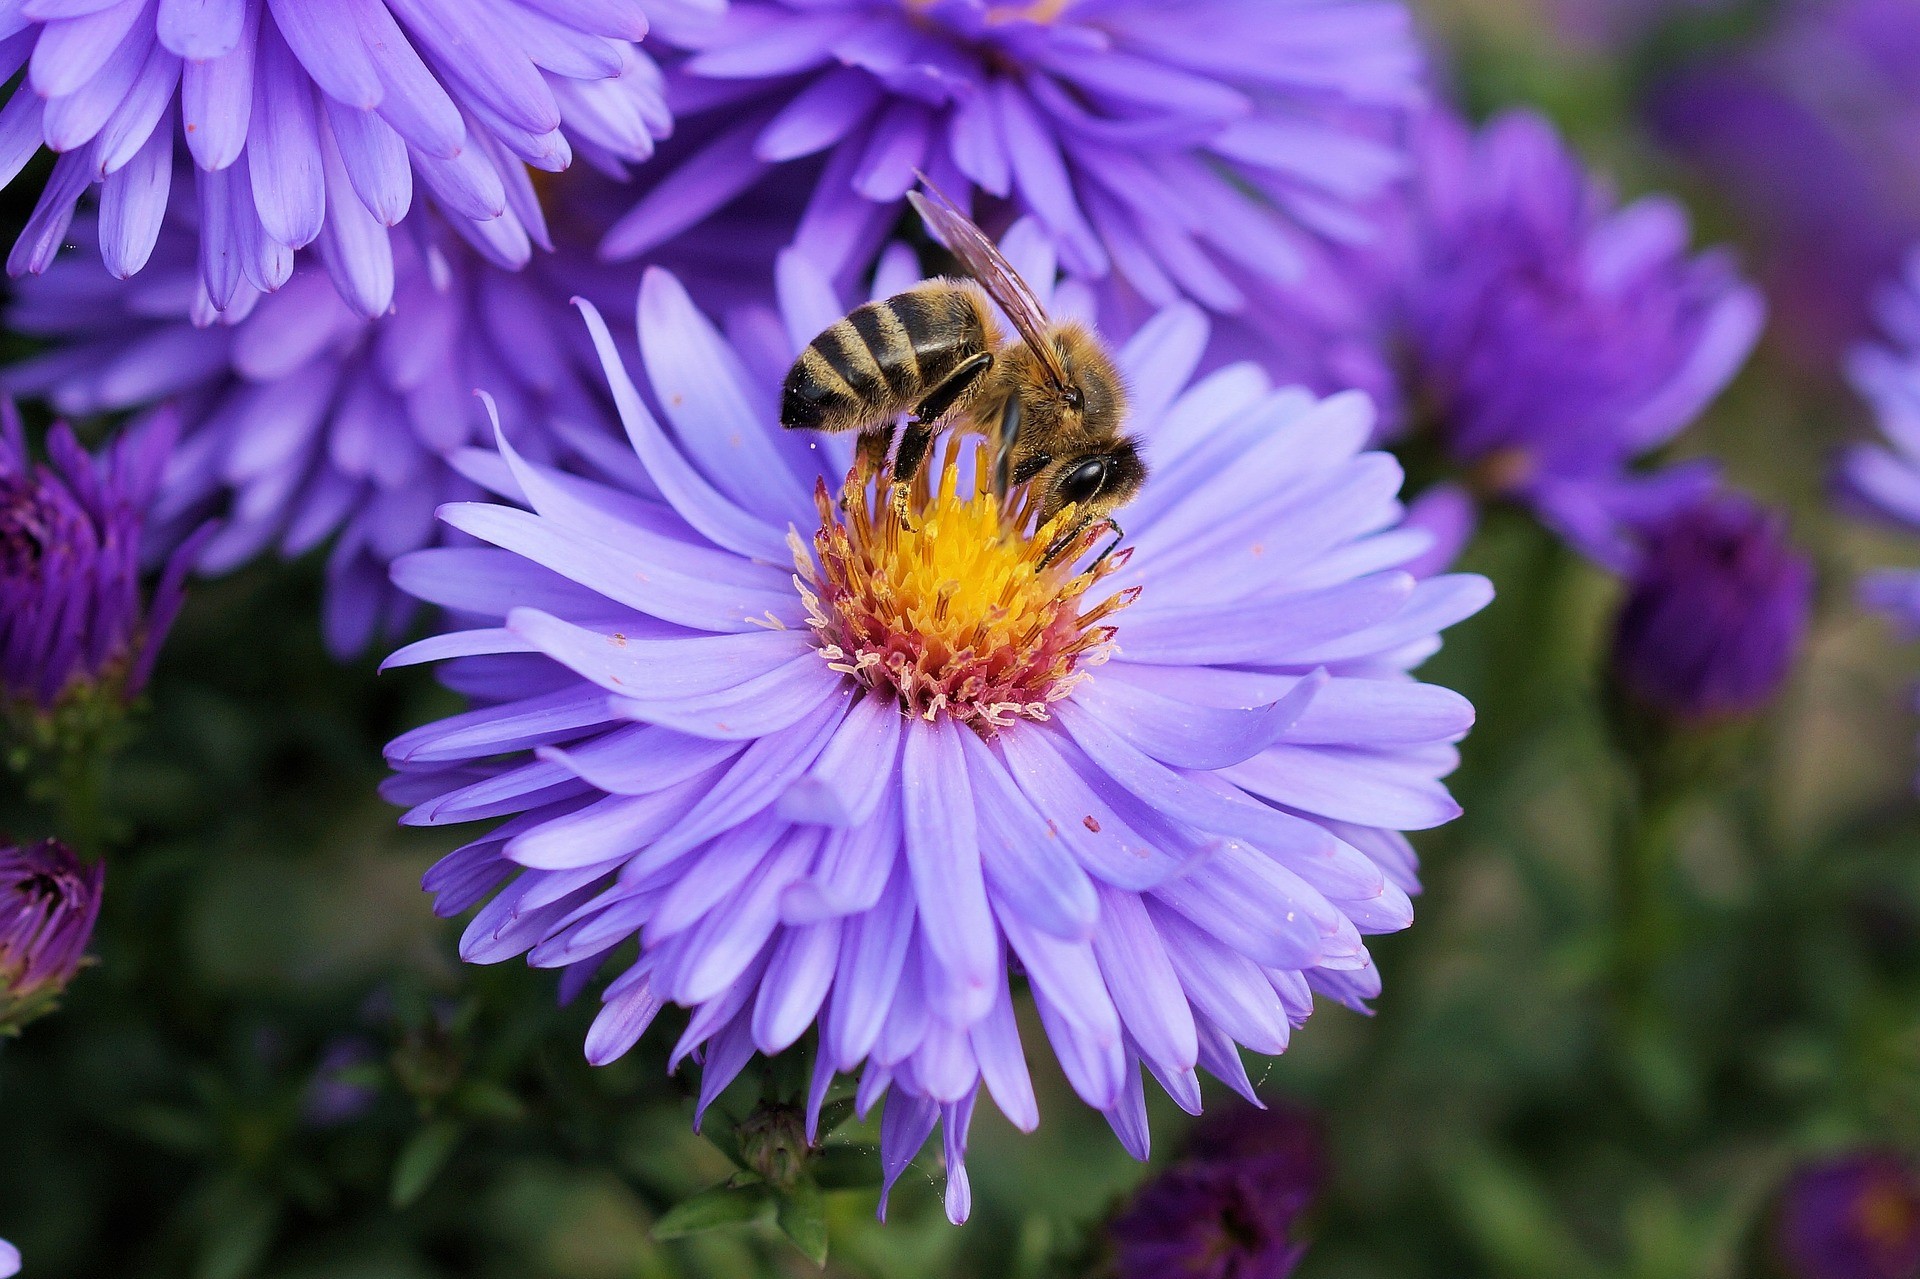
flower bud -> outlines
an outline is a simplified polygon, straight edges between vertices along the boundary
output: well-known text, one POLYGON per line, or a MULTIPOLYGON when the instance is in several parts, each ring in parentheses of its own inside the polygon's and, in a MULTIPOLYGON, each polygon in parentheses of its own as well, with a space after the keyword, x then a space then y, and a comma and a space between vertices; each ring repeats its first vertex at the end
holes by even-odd
POLYGON ((1317 1121, 1306 1111, 1285 1107, 1261 1111, 1236 1105, 1197 1127, 1181 1160, 1145 1185, 1108 1228, 1117 1279, 1157 1279, 1174 1274, 1202 1279, 1282 1279, 1291 1273, 1307 1250, 1298 1226, 1319 1195, 1327 1178, 1324 1145, 1317 1121))
POLYGON ((48 435, 49 464, 31 461, 18 417, 10 405, 0 405, 0 701, 18 733, 29 740, 62 731, 61 720, 82 728, 113 719, 144 687, 158 646, 180 605, 182 584, 194 540, 176 552, 151 600, 143 599, 140 583, 144 514, 171 446, 172 431, 163 419, 126 434, 95 458, 84 451, 63 424, 48 435))
POLYGON ((1679 509, 1642 528, 1639 551, 1613 637, 1611 672, 1617 686, 1635 706, 1667 720, 1698 725, 1745 717, 1762 709, 1780 691, 1802 647, 1811 609, 1813 573, 1809 559, 1787 542, 1783 517, 1741 496, 1721 492, 1679 509))
POLYGON ((11 1033, 50 1009, 79 969, 99 911, 104 877, 103 863, 84 864, 64 845, 52 839, 27 846, 0 841, 0 1034, 11 1033))

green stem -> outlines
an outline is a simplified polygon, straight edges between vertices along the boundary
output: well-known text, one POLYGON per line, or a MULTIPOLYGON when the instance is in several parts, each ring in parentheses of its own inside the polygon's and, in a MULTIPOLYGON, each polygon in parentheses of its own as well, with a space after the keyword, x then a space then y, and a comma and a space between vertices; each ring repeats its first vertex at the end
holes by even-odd
POLYGON ((106 821, 104 801, 106 770, 110 765, 113 753, 104 749, 70 749, 65 750, 56 774, 56 790, 53 798, 60 827, 72 848, 84 858, 92 860, 104 855, 106 842, 106 821))
POLYGON ((1670 892, 1675 828, 1682 805, 1678 789, 1644 776, 1624 808, 1614 852, 1613 871, 1614 900, 1612 974, 1614 1004, 1627 1028, 1646 1028, 1657 1010, 1654 985, 1673 931, 1670 892))

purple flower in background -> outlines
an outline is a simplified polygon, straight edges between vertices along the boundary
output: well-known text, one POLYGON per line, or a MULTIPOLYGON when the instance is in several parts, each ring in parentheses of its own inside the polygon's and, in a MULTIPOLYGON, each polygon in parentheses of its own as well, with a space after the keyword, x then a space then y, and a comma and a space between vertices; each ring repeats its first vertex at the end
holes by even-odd
POLYGON ((54 839, 23 846, 0 838, 0 1034, 13 1033, 34 1017, 49 1010, 79 970, 99 912, 105 870, 103 863, 83 864, 67 847, 54 839))
POLYGON ((124 434, 97 457, 87 455, 64 424, 55 426, 47 438, 51 464, 33 463, 19 417, 10 403, 0 404, 0 691, 7 713, 32 719, 51 715, 71 700, 96 696, 110 704, 130 702, 144 687, 161 643, 180 605, 188 555, 175 554, 150 599, 142 598, 141 579, 144 516, 159 483, 174 437, 172 420, 162 416, 124 434))
POLYGON ((379 1089, 354 1076, 378 1062, 378 1055, 371 1040, 363 1036, 350 1035, 337 1038, 327 1045, 305 1088, 301 1104, 301 1116, 304 1123, 316 1128, 330 1128, 352 1121, 372 1109, 379 1099, 379 1089))
MULTIPOLYGON (((465 959, 565 968, 571 992, 638 935, 639 957, 606 987, 585 1051, 598 1064, 626 1053, 668 1002, 693 1010, 672 1060, 703 1050, 701 1112, 757 1052, 777 1054, 818 1024, 814 1113, 840 1073, 856 1073, 862 1113, 886 1097, 881 1154, 889 1184, 943 1124, 951 1218, 968 1215, 965 1137, 981 1085, 1020 1129, 1039 1122, 1009 981, 1017 963, 1066 1078, 1138 1157, 1149 1147, 1142 1067, 1186 1109, 1199 1110, 1198 1067, 1251 1095, 1237 1046, 1277 1054, 1318 994, 1358 1007, 1379 988, 1362 936, 1408 925, 1416 862, 1402 831, 1447 822, 1458 810, 1442 784, 1472 716, 1464 700, 1405 673, 1491 596, 1482 578, 1405 574, 1432 538, 1399 528, 1399 465, 1365 449, 1373 419, 1365 398, 1280 391, 1245 364, 1190 383, 1208 334, 1202 311, 1177 303, 1118 351, 1153 480, 1126 513, 1130 549, 1084 569, 1096 529, 1049 562, 1053 536, 982 490, 971 447, 950 439, 919 478, 907 526, 858 477, 840 506, 852 442, 777 428, 778 380, 800 345, 843 313, 844 301, 802 252, 780 264, 782 312, 722 338, 671 274, 649 271, 639 302, 639 345, 653 408, 628 379, 599 316, 588 312, 643 478, 618 486, 568 477, 503 447, 502 504, 455 504, 442 518, 483 545, 421 550, 395 565, 402 586, 457 607, 472 627, 409 646, 391 664, 435 661, 476 708, 396 739, 388 793, 415 826, 508 819, 447 857, 425 877, 443 915, 480 906, 461 942, 465 959)), ((1009 234, 1009 255, 1036 284, 1055 278, 1043 235, 1024 224, 1009 234)), ((912 268, 890 253, 874 292, 912 282, 912 268)))
POLYGON ((21 1271, 21 1258, 17 1248, 4 1239, 0 1239, 0 1279, 10 1279, 21 1271))
MULTIPOLYGON (((1848 366, 1854 386, 1876 411, 1883 442, 1853 445, 1842 455, 1837 474, 1843 502, 1858 512, 1908 529, 1920 529, 1920 249, 1909 254, 1905 271, 1876 297, 1886 342, 1857 348, 1848 366)), ((1860 585, 1863 599, 1911 635, 1920 635, 1920 570, 1885 568, 1867 574, 1860 585)))
POLYGON ((394 291, 395 249, 387 232, 413 209, 416 177, 451 226, 498 266, 517 269, 548 233, 527 169, 559 171, 578 154, 609 171, 646 158, 670 124, 660 71, 637 46, 651 15, 666 29, 696 29, 716 16, 719 0, 250 0, 19 0, 0 17, 0 68, 23 76, 0 114, 0 177, 10 182, 43 145, 60 154, 36 209, 7 261, 11 274, 44 271, 65 239, 79 196, 99 186, 99 248, 111 274, 125 278, 144 267, 161 233, 183 145, 198 209, 198 284, 212 310, 227 310, 243 283, 268 292, 288 282, 297 249, 313 244, 347 301, 367 316, 383 312, 394 291))
MULTIPOLYGON (((54 341, 53 349, 0 375, 12 392, 47 396, 63 413, 90 414, 160 404, 183 423, 154 515, 175 532, 216 512, 224 525, 197 555, 201 572, 223 572, 273 547, 297 556, 333 537, 325 629, 332 649, 345 655, 403 624, 412 607, 388 582, 392 557, 439 540, 434 507, 478 492, 452 464, 462 449, 486 437, 476 387, 494 395, 508 421, 538 428, 521 442, 537 456, 591 472, 602 466, 631 471, 592 348, 565 300, 576 292, 624 310, 638 283, 638 270, 608 269, 593 260, 591 247, 613 214, 620 188, 590 174, 570 174, 554 183, 556 251, 516 274, 471 250, 441 218, 422 217, 394 242, 396 281, 391 312, 371 321, 344 300, 314 263, 304 263, 277 293, 262 295, 243 282, 224 316, 208 314, 198 294, 193 233, 170 223, 147 272, 131 284, 113 280, 95 259, 65 258, 43 277, 22 282, 8 319, 15 329, 54 341)), ((676 262, 719 246, 743 260, 757 251, 768 275, 778 239, 723 219, 685 239, 676 262)), ((746 273, 720 259, 701 273, 717 288, 746 273)))
POLYGON ((1759 331, 1763 310, 1758 294, 1743 284, 1723 251, 1688 257, 1688 220, 1676 201, 1653 196, 1618 207, 1543 118, 1518 110, 1496 118, 1476 133, 1439 112, 1428 119, 1418 146, 1419 174, 1403 274, 1388 256, 1388 337, 1404 355, 1403 410, 1414 429, 1428 429, 1482 492, 1521 501, 1584 553, 1616 569, 1632 562, 1628 527, 1695 498, 1710 485, 1710 470, 1683 466, 1646 476, 1631 469, 1635 460, 1665 444, 1695 418, 1740 367, 1759 331))
POLYGON ((1781 1259, 1793 1279, 1911 1279, 1920 1274, 1920 1176, 1908 1158, 1886 1151, 1863 1151, 1808 1164, 1796 1172, 1782 1192, 1777 1217, 1776 1243, 1781 1259))
POLYGON ((920 169, 965 207, 977 189, 1038 221, 1072 275, 1114 278, 1154 310, 1185 296, 1221 312, 1245 305, 1244 282, 1294 283, 1301 271, 1302 244, 1318 236, 1352 241, 1368 234, 1360 209, 1405 168, 1395 129, 1402 111, 1420 99, 1418 54, 1406 8, 1386 0, 1201 0, 1173 6, 1154 0, 734 0, 723 20, 683 43, 691 55, 671 68, 669 100, 679 118, 716 122, 711 140, 612 228, 603 247, 613 257, 638 256, 771 175, 811 190, 795 243, 832 277, 856 277, 895 224, 920 169))
POLYGON ((1201 1124, 1190 1140, 1183 1159, 1145 1185, 1109 1227, 1115 1279, 1286 1279, 1307 1251, 1298 1234, 1299 1221, 1320 1195, 1327 1177, 1323 1137, 1311 1115, 1290 1107, 1263 1111, 1237 1106, 1201 1124))
POLYGON ((1872 295, 1879 282, 1897 269, 1906 246, 1920 235, 1920 169, 1913 140, 1920 135, 1920 94, 1910 70, 1920 53, 1920 9, 1907 0, 1802 1, 1781 6, 1783 20, 1755 49, 1716 56, 1671 74, 1649 97, 1647 111, 1660 141, 1715 180, 1740 211, 1740 223, 1756 245, 1759 277, 1771 300, 1779 354, 1813 371, 1828 374, 1850 344, 1869 335, 1872 295))
POLYGON ((1814 578, 1811 560, 1787 541, 1784 516, 1734 493, 1716 493, 1659 518, 1640 530, 1638 561, 1629 575, 1627 595, 1616 623, 1610 660, 1613 678, 1639 706, 1682 722, 1701 724, 1749 715, 1763 708, 1780 691, 1802 649, 1811 611, 1814 578))

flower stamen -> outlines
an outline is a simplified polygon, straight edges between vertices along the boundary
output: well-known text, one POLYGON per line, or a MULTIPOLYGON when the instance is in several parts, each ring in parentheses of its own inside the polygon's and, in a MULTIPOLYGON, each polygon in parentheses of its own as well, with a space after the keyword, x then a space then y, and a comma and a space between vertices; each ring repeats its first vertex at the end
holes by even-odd
POLYGON ((821 523, 810 548, 793 533, 796 579, 823 657, 832 668, 875 692, 894 696, 905 713, 932 720, 945 713, 988 737, 1021 719, 1046 720, 1050 705, 1066 697, 1113 649, 1116 628, 1105 621, 1137 597, 1138 587, 1112 594, 1080 611, 1091 587, 1127 562, 1128 552, 1107 556, 1081 571, 1074 567, 1109 531, 1104 521, 1079 525, 1072 507, 1037 528, 1035 496, 1023 488, 1003 499, 992 491, 984 467, 974 466, 962 492, 963 446, 953 435, 936 468, 924 468, 909 487, 904 518, 889 499, 890 477, 858 461, 836 503, 822 480, 815 492, 821 523))

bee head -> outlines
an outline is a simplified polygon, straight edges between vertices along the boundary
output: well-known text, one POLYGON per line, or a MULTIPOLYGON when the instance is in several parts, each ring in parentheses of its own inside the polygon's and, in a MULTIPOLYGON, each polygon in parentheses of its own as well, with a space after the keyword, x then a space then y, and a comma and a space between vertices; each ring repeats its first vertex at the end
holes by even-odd
POLYGON ((1138 493, 1146 478, 1146 468, 1132 439, 1124 437, 1101 445, 1097 450, 1074 453, 1050 462, 1033 481, 1043 496, 1038 520, 1043 525, 1071 504, 1088 520, 1103 519, 1132 500, 1138 493))

